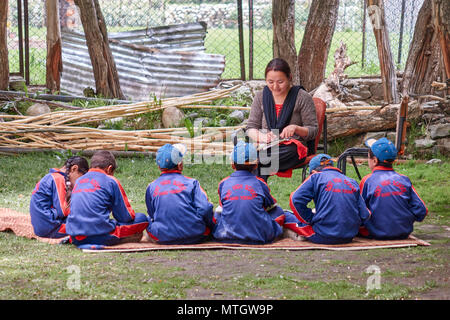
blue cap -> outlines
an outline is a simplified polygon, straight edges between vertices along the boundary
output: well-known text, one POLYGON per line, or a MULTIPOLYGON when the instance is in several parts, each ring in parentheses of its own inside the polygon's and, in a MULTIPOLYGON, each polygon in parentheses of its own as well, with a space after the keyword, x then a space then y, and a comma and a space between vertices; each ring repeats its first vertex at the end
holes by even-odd
POLYGON ((383 162, 386 161, 393 161, 396 159, 398 151, 397 150, 395 146, 391 141, 384 137, 378 140, 374 139, 370 139, 366 140, 365 145, 369 147, 372 151, 376 158, 383 162))
POLYGON ((322 165, 326 165, 327 164, 333 166, 333 161, 331 160, 331 156, 330 156, 326 154, 320 154, 318 155, 317 155, 310 160, 309 165, 310 173, 318 167, 322 165))
POLYGON ((184 155, 186 151, 186 147, 181 144, 176 144, 172 145, 167 143, 157 150, 156 161, 158 165, 161 169, 171 169, 175 167, 182 162, 184 155))
POLYGON ((230 156, 231 159, 233 163, 240 164, 251 164, 256 163, 258 159, 257 152, 253 144, 247 142, 239 141, 234 147, 234 148, 230 156))

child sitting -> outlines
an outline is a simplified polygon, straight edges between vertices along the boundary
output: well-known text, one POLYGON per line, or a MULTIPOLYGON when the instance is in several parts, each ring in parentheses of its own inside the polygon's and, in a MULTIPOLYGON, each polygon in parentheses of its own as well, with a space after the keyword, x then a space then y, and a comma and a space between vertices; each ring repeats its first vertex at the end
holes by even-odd
POLYGON ((416 221, 422 221, 427 214, 428 210, 423 201, 417 193, 408 177, 394 171, 392 165, 397 156, 397 151, 393 143, 384 137, 378 140, 372 139, 367 140, 365 144, 370 148, 368 156, 369 167, 373 172, 363 178, 360 184, 361 195, 372 214, 371 219, 365 223, 364 227, 360 231, 360 235, 377 239, 404 239, 408 237, 413 230, 413 223, 416 221))
POLYGON ((304 237, 309 241, 322 244, 339 244, 351 242, 354 236, 358 235, 358 230, 362 223, 370 217, 370 213, 367 209, 360 194, 358 185, 356 181, 346 176, 337 168, 333 167, 333 163, 330 156, 325 154, 320 154, 311 159, 309 165, 311 175, 290 195, 290 206, 298 220, 297 224, 290 221, 285 221, 285 227, 304 237), (312 200, 314 200, 316 211, 314 212, 306 205, 312 200))
POLYGON ((189 244, 201 242, 207 239, 210 234, 213 227, 213 205, 208 200, 207 195, 197 180, 183 175, 183 156, 186 150, 186 146, 179 144, 166 144, 157 150, 156 161, 161 171, 160 176, 147 186, 145 198, 149 220, 149 224, 147 230, 148 235, 157 243, 166 244, 189 244))
POLYGON ((76 179, 86 173, 89 169, 88 161, 84 157, 75 156, 68 159, 60 169, 54 168, 50 169, 48 174, 43 177, 36 185, 32 193, 30 204, 30 211, 31 221, 35 234, 40 237, 51 238, 61 238, 67 236, 66 231, 66 219, 70 212, 69 206, 71 189, 76 179))
POLYGON ((77 179, 72 192, 71 206, 70 204, 71 212, 67 220, 66 228, 67 232, 70 236, 70 242, 81 248, 90 248, 101 249, 103 245, 113 245, 122 242, 133 240, 139 241, 143 231, 148 225, 147 216, 142 213, 135 213, 130 204, 124 190, 119 181, 113 176, 117 166, 114 155, 109 151, 96 151, 91 159, 91 168, 89 172, 77 179), (111 211, 115 219, 110 218, 111 211))
POLYGON ((256 244, 264 244, 272 242, 282 234, 282 226, 284 219, 284 212, 277 204, 276 200, 271 195, 269 187, 263 179, 256 176, 252 173, 258 166, 257 152, 252 144, 239 141, 234 148, 231 154, 232 167, 236 171, 221 181, 218 187, 220 210, 216 211, 215 217, 217 225, 213 235, 217 241, 231 243, 256 244))

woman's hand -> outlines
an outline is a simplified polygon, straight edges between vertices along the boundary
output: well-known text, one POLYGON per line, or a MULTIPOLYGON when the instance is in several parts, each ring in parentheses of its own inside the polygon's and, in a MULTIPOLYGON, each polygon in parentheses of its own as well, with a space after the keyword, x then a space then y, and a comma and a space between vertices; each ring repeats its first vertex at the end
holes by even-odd
POLYGON ((297 130, 300 127, 294 124, 293 124, 286 126, 282 131, 279 138, 286 139, 284 138, 289 138, 295 135, 297 130))
POLYGON ((308 128, 300 126, 293 124, 286 126, 281 133, 280 136, 281 139, 288 138, 293 137, 291 136, 297 135, 302 137, 306 137, 308 134, 308 128))
POLYGON ((269 143, 278 139, 276 135, 274 133, 270 132, 266 133, 268 134, 260 134, 260 141, 265 143, 269 143))

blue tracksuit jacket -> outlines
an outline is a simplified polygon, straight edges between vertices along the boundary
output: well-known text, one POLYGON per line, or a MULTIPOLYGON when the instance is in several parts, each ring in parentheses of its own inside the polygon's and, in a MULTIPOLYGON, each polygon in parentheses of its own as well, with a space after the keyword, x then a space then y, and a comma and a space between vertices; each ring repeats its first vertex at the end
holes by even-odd
POLYGON ((34 231, 37 236, 44 237, 59 238, 65 235, 65 228, 64 224, 70 210, 65 200, 66 191, 65 186, 65 173, 64 173, 58 169, 52 168, 36 185, 32 193, 30 204, 30 209, 31 221, 34 231))
POLYGON ((223 242, 254 244, 263 244, 273 242, 276 238, 282 234, 282 227, 274 220, 281 215, 284 220, 284 213, 282 209, 276 205, 276 199, 271 196, 269 187, 262 179, 247 171, 246 170, 236 171, 219 183, 218 191, 220 204, 222 208, 222 212, 217 217, 217 224, 213 235, 216 240, 223 242))
POLYGON ((370 213, 366 207, 359 191, 359 187, 356 181, 344 175, 338 168, 332 167, 325 167, 322 171, 311 175, 290 195, 290 206, 297 218, 303 223, 310 225, 314 232, 325 238, 349 240, 356 236, 362 223, 370 217, 370 213), (306 205, 313 199, 316 209, 316 214, 306 205))
POLYGON ((131 223, 135 218, 135 213, 130 204, 123 188, 118 180, 114 177, 106 174, 103 170, 94 168, 84 175, 78 178, 73 189, 71 199, 71 213, 67 219, 66 228, 68 234, 72 236, 93 236, 97 235, 108 234, 115 231, 119 223, 131 223), (115 220, 110 218, 111 211, 115 220))
POLYGON ((185 244, 198 242, 204 240, 206 236, 210 233, 213 227, 213 205, 209 202, 206 194, 197 180, 183 175, 179 170, 164 170, 158 178, 148 185, 145 197, 149 219, 149 225, 147 229, 150 236, 159 243, 170 244, 185 244))
POLYGON ((428 210, 424 203, 415 190, 409 178, 396 172, 392 169, 379 166, 374 168, 373 172, 363 178, 360 184, 361 195, 364 199, 367 206, 372 213, 371 219, 365 223, 365 227, 368 231, 368 234, 362 234, 371 237, 381 239, 396 239, 407 238, 413 230, 413 223, 416 221, 422 221, 427 214, 428 210))

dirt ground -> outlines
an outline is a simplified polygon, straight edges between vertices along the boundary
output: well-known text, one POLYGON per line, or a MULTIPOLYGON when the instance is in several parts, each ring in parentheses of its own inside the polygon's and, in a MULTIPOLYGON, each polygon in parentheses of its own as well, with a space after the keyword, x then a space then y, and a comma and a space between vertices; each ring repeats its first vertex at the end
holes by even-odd
MULTIPOLYGON (((322 281, 326 283, 332 281, 347 281, 351 284, 365 287, 369 274, 365 273, 366 268, 372 265, 379 266, 381 273, 381 286, 397 285, 412 288, 411 299, 433 299, 445 300, 450 299, 450 285, 449 250, 446 241, 450 236, 450 228, 445 226, 422 225, 416 228, 418 236, 423 240, 435 243, 428 247, 387 249, 376 249, 360 251, 342 251, 308 250, 295 251, 281 250, 260 251, 256 250, 219 250, 197 251, 179 251, 175 256, 136 256, 136 260, 158 266, 175 268, 177 275, 182 276, 192 276, 199 275, 207 281, 221 279, 222 283, 231 283, 237 279, 248 276, 274 277, 283 276, 295 282, 302 283, 306 281, 322 281)), ((201 287, 195 287, 188 292, 187 299, 236 299, 234 295, 220 288, 208 289, 201 287)), ((249 299, 280 298, 266 296, 264 290, 252 288, 251 292, 256 296, 244 297, 249 299)))

